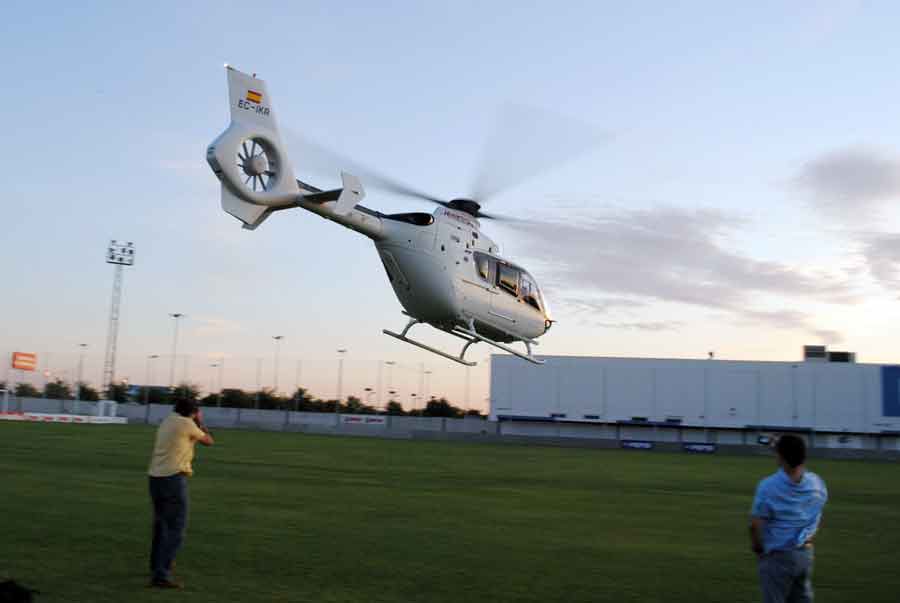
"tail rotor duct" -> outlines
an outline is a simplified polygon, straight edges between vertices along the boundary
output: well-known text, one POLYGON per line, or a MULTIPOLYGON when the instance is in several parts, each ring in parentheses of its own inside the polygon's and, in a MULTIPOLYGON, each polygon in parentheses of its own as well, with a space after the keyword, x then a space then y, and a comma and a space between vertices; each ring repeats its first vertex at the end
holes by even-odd
POLYGON ((252 137, 242 141, 238 148, 236 155, 236 165, 240 168, 243 186, 253 192, 267 192, 272 188, 278 176, 278 169, 277 154, 273 146, 261 137, 252 137))

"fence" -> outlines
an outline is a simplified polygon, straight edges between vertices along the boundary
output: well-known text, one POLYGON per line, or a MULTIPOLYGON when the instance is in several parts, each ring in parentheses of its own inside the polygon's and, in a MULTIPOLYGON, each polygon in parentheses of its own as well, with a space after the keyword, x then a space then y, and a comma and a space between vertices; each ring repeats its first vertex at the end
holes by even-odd
MULTIPOLYGON (((215 407, 203 407, 204 422, 212 428, 231 428, 318 433, 337 433, 353 435, 368 435, 386 437, 408 438, 419 432, 450 433, 461 433, 477 435, 491 433, 496 434, 497 425, 478 417, 456 419, 378 415, 363 415, 303 412, 215 407)), ((127 417, 129 421, 156 424, 173 411, 170 405, 152 405, 121 404, 118 410, 119 416, 127 417)))
MULTIPOLYGON (((468 417, 461 419, 375 415, 357 415, 232 408, 226 407, 203 407, 204 422, 212 428, 227 428, 318 433, 337 433, 353 435, 369 435, 387 437, 408 438, 417 433, 488 435, 497 433, 497 424, 478 417, 468 417)), ((99 415, 99 403, 82 401, 33 398, 10 398, 9 411, 58 414, 56 413, 73 413, 89 415, 99 415)), ((146 423, 156 425, 172 412, 172 405, 123 403, 117 406, 117 415, 128 419, 129 423, 146 423)))
MULTIPOLYGON (((357 415, 211 407, 203 407, 204 420, 212 428, 224 428, 397 438, 460 440, 605 448, 627 448, 704 453, 721 451, 733 453, 768 454, 766 447, 758 445, 758 437, 781 430, 777 428, 695 428, 659 424, 637 425, 626 422, 615 424, 591 424, 556 421, 489 421, 479 417, 447 418, 374 415, 357 415)), ((867 434, 844 432, 803 432, 818 456, 900 459, 900 433, 867 434)), ((170 405, 143 405, 128 403, 118 405, 117 414, 132 423, 158 424, 173 411, 170 405)), ((10 410, 25 412, 64 413, 76 411, 76 401, 27 398, 10 399, 10 410)), ((77 402, 77 411, 83 414, 98 414, 98 403, 77 402)))

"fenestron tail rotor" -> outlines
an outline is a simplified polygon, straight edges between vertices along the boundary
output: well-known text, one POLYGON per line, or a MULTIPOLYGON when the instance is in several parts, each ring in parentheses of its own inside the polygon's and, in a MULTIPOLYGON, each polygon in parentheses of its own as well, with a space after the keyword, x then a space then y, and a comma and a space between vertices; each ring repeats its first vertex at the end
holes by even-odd
POLYGON ((277 175, 277 161, 270 145, 263 138, 253 137, 242 141, 236 153, 236 164, 241 170, 242 182, 247 189, 256 192, 265 192, 270 189, 277 175))

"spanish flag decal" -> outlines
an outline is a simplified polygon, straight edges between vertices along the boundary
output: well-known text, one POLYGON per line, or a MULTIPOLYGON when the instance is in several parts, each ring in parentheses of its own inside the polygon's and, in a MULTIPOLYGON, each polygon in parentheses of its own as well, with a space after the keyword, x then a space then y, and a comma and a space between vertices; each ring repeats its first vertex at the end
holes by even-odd
POLYGON ((246 99, 248 101, 259 104, 262 100, 262 94, 258 92, 248 89, 246 99))

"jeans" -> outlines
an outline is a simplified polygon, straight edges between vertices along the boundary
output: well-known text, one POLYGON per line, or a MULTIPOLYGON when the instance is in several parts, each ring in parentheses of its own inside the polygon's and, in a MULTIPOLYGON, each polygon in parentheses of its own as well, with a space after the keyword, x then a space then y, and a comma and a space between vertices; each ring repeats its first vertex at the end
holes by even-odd
POLYGON ((181 474, 166 477, 149 477, 149 489, 153 507, 153 529, 150 565, 152 581, 170 580, 170 570, 176 555, 184 540, 188 509, 188 498, 187 477, 181 474))
POLYGON ((760 582, 764 603, 809 603, 813 601, 813 593, 811 580, 813 565, 813 550, 810 546, 798 549, 783 551, 773 551, 760 558, 758 566, 760 582))

